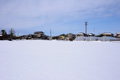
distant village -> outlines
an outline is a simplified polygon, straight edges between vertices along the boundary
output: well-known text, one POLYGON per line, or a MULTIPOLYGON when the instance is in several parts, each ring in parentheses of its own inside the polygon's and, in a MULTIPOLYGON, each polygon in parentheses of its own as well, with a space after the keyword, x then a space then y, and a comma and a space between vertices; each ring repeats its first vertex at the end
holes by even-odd
POLYGON ((8 41, 17 40, 59 40, 74 41, 72 40, 80 41, 78 40, 83 41, 100 41, 98 40, 102 41, 105 40, 116 41, 120 41, 120 32, 117 32, 116 35, 113 35, 113 33, 108 32, 97 35, 96 35, 92 33, 87 34, 82 32, 81 32, 77 34, 70 33, 66 34, 62 34, 57 36, 51 36, 51 33, 50 35, 46 35, 43 31, 37 31, 32 34, 24 35, 20 36, 16 36, 15 33, 15 32, 12 28, 8 34, 6 31, 7 30, 1 30, 0 35, 0 40, 10 40, 8 41))

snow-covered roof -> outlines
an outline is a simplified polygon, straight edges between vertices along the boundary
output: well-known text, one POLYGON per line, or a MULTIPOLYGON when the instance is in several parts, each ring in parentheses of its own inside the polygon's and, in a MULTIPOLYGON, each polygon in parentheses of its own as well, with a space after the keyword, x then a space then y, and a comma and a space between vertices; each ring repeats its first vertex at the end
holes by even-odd
POLYGON ((120 32, 117 32, 117 34, 120 34, 120 32))
POLYGON ((93 33, 89 33, 88 35, 95 35, 93 33))
POLYGON ((101 33, 107 35, 111 35, 113 33, 107 32, 105 33, 101 33))

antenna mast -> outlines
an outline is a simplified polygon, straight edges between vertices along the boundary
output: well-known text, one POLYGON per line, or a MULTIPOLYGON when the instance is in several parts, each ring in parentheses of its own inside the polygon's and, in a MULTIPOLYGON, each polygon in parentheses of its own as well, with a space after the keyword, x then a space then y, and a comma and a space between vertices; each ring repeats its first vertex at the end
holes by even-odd
POLYGON ((87 23, 89 23, 85 21, 85 32, 87 35, 87 23))

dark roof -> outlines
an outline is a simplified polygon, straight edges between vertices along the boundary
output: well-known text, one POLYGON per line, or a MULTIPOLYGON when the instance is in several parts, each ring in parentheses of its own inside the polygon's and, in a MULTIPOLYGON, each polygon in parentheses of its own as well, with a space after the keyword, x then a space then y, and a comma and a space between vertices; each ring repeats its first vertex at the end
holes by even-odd
POLYGON ((41 34, 45 33, 41 31, 37 31, 33 33, 36 34, 43 33, 41 34))
POLYGON ((75 35, 73 33, 69 33, 66 35, 75 35))

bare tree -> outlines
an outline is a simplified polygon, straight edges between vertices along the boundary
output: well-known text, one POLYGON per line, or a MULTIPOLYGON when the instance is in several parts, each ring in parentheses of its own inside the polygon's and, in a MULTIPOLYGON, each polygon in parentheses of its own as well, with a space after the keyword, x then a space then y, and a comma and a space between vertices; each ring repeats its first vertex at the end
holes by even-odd
POLYGON ((7 34, 5 30, 1 30, 2 34, 2 36, 8 35, 7 34))
POLYGON ((11 39, 15 36, 15 32, 13 28, 11 28, 10 31, 10 37, 11 39))

